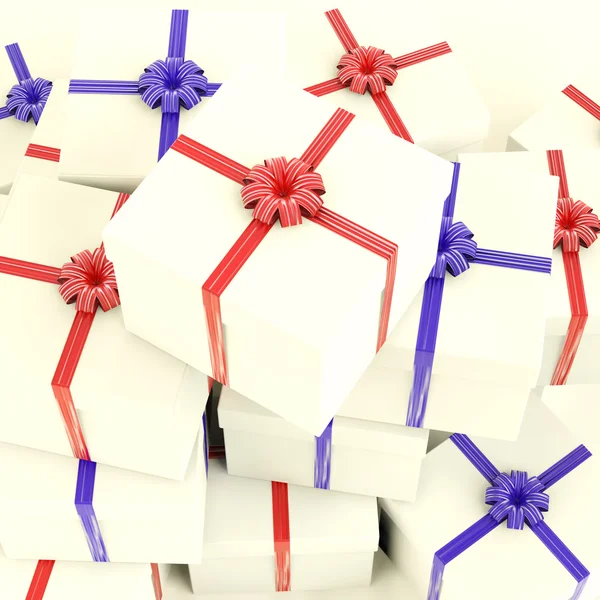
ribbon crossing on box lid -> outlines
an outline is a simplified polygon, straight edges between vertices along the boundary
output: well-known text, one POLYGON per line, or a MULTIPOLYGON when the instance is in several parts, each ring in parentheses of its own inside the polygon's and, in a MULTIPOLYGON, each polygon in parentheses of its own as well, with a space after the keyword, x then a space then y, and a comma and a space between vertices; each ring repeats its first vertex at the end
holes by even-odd
POLYGON ((338 61, 338 74, 336 78, 305 88, 305 90, 318 97, 348 88, 352 93, 365 94, 368 90, 374 102, 392 133, 412 143, 412 137, 386 92, 386 87, 394 85, 399 70, 453 52, 446 41, 394 58, 384 50, 369 46, 360 46, 338 8, 325 13, 328 20, 346 52, 338 61))
POLYGON ((158 160, 162 157, 177 137, 179 126, 179 117, 182 107, 189 110, 201 102, 202 97, 211 97, 219 88, 221 83, 209 83, 203 69, 192 60, 185 58, 188 18, 189 10, 172 10, 170 31, 166 58, 156 60, 147 66, 139 66, 144 69, 138 81, 72 79, 70 83, 69 94, 107 94, 140 95, 142 101, 152 109, 161 108, 162 117, 159 140, 158 160))
POLYGON ((443 575, 445 566, 478 541, 506 521, 509 529, 523 530, 525 523, 575 580, 576 585, 572 600, 578 600, 582 593, 590 573, 574 554, 544 520, 543 513, 550 509, 550 498, 546 491, 593 455, 582 444, 538 476, 529 477, 526 472, 512 470, 511 475, 500 472, 481 451, 467 435, 455 434, 449 437, 455 445, 490 484, 485 493, 485 503, 492 506, 487 514, 466 530, 436 552, 434 556, 428 595, 428 600, 440 600, 443 583, 443 575))

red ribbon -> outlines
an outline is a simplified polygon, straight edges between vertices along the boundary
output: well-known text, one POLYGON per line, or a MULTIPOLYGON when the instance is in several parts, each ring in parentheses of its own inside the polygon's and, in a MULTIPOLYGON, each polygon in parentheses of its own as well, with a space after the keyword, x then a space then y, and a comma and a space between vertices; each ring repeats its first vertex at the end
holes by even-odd
MULTIPOLYGON (((279 158, 276 163, 265 162, 265 167, 248 168, 184 135, 180 135, 173 145, 172 149, 230 179, 249 188, 257 181, 257 171, 267 183, 262 192, 266 202, 264 217, 266 222, 254 218, 203 285, 202 291, 207 327, 213 378, 224 385, 228 385, 228 378, 220 303, 220 297, 230 283, 273 226, 275 213, 270 202, 276 198, 279 202, 279 216, 291 221, 300 218, 300 212, 312 222, 318 224, 376 254, 387 260, 386 281, 376 351, 380 349, 386 339, 397 263, 397 245, 324 207, 313 213, 306 209, 301 212, 301 203, 296 200, 298 210, 293 220, 286 204, 293 196, 306 198, 310 192, 314 197, 310 200, 316 204, 315 197, 320 203, 319 192, 325 193, 321 180, 314 177, 314 171, 351 122, 354 115, 342 109, 337 110, 300 158, 285 163, 279 158), (293 189, 293 193, 286 197, 276 196, 274 190, 281 185, 281 177, 289 175, 286 165, 293 165, 295 177, 307 177, 303 185, 293 189), (276 165, 280 172, 269 170, 269 164, 276 165)), ((279 191, 291 192, 288 188, 279 191)))
MULTIPOLYGON (((85 251, 73 257, 73 263, 67 263, 62 269, 0 256, 0 273, 17 276, 60 285, 59 290, 67 302, 76 301, 76 313, 51 384, 72 450, 74 457, 90 461, 90 456, 76 411, 70 389, 71 384, 99 303, 105 311, 118 305, 118 298, 112 265, 105 259, 103 247, 92 253, 85 251)), ((115 215, 129 197, 129 194, 120 194, 111 218, 115 215)))
POLYGON ((275 579, 277 592, 291 591, 291 555, 288 488, 287 483, 276 482, 272 482, 272 507, 275 562, 275 579))
POLYGON ((442 42, 396 58, 377 48, 360 46, 338 8, 325 13, 325 14, 346 52, 339 60, 338 65, 339 72, 336 78, 305 88, 310 93, 316 96, 321 96, 350 87, 350 91, 362 94, 369 92, 392 133, 414 144, 414 142, 409 132, 392 103, 386 91, 386 86, 394 85, 398 70, 453 52, 447 42, 442 42))
MULTIPOLYGON (((44 594, 52 572, 55 562, 54 560, 39 560, 38 562, 25 600, 43 600, 44 594)), ((158 565, 153 563, 151 566, 152 570, 152 576, 156 600, 162 600, 162 590, 159 570, 158 565)))
POLYGON ((555 225, 554 248, 561 244, 571 312, 571 317, 565 341, 551 381, 551 385, 565 385, 572 366, 584 331, 588 315, 584 284, 579 255, 580 246, 587 248, 596 240, 600 229, 599 218, 593 213, 591 208, 579 200, 575 201, 570 197, 563 155, 561 150, 546 151, 550 174, 559 177, 559 194, 555 225))
POLYGON ((50 147, 41 145, 33 144, 29 144, 25 153, 25 156, 30 157, 56 162, 60 162, 60 149, 50 147))
POLYGON ((594 117, 600 120, 600 106, 579 90, 570 84, 562 92, 568 97, 594 117))

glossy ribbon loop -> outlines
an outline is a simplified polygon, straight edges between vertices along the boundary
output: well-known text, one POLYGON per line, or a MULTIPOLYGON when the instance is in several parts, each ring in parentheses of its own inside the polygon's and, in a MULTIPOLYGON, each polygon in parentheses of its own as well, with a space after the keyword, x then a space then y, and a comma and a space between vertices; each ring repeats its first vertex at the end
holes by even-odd
POLYGON ((302 215, 313 218, 324 204, 321 198, 325 191, 321 176, 308 164, 296 158, 289 160, 281 156, 280 158, 266 159, 264 165, 257 165, 246 175, 241 192, 244 208, 253 209, 253 218, 270 226, 279 219, 282 227, 298 225, 302 223, 302 215))
POLYGON ((561 244, 564 252, 578 252, 580 245, 587 249, 596 240, 600 231, 600 222, 598 216, 593 213, 593 209, 581 201, 567 197, 558 199, 554 236, 554 248, 557 248, 561 244))
POLYGON ((536 525, 544 519, 542 512, 549 511, 549 495, 543 492, 545 487, 536 476, 529 479, 526 472, 512 470, 510 476, 503 472, 495 478, 491 487, 487 488, 485 495, 485 503, 492 506, 488 513, 499 523, 506 520, 508 529, 524 530, 525 521, 529 525, 536 525))
POLYGON ((13 86, 7 95, 7 101, 6 105, 9 112, 17 119, 21 121, 26 122, 32 119, 37 124, 41 116, 51 91, 52 87, 52 83, 46 79, 40 78, 33 79, 29 78, 13 86))
POLYGON ((368 91, 372 94, 378 94, 384 92, 387 86, 392 86, 397 77, 397 65, 394 59, 383 50, 371 46, 367 47, 359 46, 341 57, 338 63, 338 78, 342 85, 349 86, 350 91, 362 95, 368 91))
POLYGON ((473 239, 473 234, 464 223, 460 222, 452 223, 452 217, 442 217, 436 262, 433 268, 430 276, 436 278, 443 278, 448 271, 454 278, 469 269, 469 263, 475 259, 477 251, 477 244, 473 239))
POLYGON ((191 60, 185 60, 181 57, 167 57, 166 60, 157 60, 147 67, 139 79, 139 91, 144 102, 153 109, 160 107, 162 113, 177 113, 182 106, 188 110, 200 103, 201 97, 207 95, 208 87, 208 81, 204 74, 204 70, 191 60))
POLYGON ((116 307, 120 304, 113 264, 106 257, 104 247, 102 246, 92 252, 86 250, 73 256, 70 262, 63 265, 58 280, 60 284, 59 292, 67 304, 76 302, 76 311, 88 313, 94 313, 99 304, 104 312, 116 307))

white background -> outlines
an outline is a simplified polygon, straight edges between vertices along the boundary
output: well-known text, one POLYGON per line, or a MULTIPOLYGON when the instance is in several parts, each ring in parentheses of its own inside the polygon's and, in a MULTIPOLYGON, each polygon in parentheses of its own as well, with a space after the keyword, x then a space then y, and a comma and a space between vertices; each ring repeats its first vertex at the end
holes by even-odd
MULTIPOLYGON (((402 36, 403 28, 417 27, 421 17, 413 15, 416 4, 431 12, 446 40, 461 59, 490 109, 492 117, 490 136, 485 150, 503 151, 508 133, 542 105, 548 95, 562 89, 579 70, 597 73, 600 62, 600 2, 596 0, 437 0, 393 0, 394 11, 405 5, 405 17, 398 25, 398 35, 402 36)), ((44 33, 60 35, 71 28, 78 17, 78 9, 85 6, 155 6, 184 8, 225 9, 240 7, 251 11, 254 0, 195 0, 175 5, 173 0, 146 1, 136 0, 31 0, 25 2, 3 1, 0 23, 0 41, 3 45, 44 33)), ((337 600, 367 600, 399 598, 403 600, 418 600, 393 571, 385 556, 377 555, 374 585, 369 591, 361 590, 331 594, 324 593, 304 594, 303 598, 337 600)), ((271 5, 280 10, 301 6, 305 10, 318 10, 345 6, 345 0, 279 0, 271 5)), ((166 600, 192 599, 182 569, 176 569, 173 578, 166 584, 166 600)), ((385 18, 386 0, 370 0, 364 4, 385 18)), ((262 600, 267 597, 253 595, 252 600, 262 600)), ((230 600, 222 596, 214 596, 223 600, 230 600)))

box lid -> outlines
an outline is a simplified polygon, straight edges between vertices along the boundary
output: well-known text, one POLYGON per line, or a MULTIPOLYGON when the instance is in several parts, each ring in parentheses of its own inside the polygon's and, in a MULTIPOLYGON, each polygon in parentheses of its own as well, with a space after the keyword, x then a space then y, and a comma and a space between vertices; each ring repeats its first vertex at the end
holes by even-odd
MULTIPOLYGON (((0 410, 6 414, 0 421, 0 439, 23 444, 32 419, 39 419, 49 445, 43 448, 70 454, 69 446, 50 385, 75 315, 74 305, 67 305, 59 294, 57 285, 0 273, 0 324, 5 342, 0 348, 0 362, 3 366, 0 384, 0 410)), ((123 326, 121 307, 105 312, 98 310, 86 342, 71 385, 71 392, 76 409, 137 419, 142 411, 148 418, 167 423, 190 417, 189 405, 207 398, 207 378, 178 360, 127 332, 123 326)), ((23 175, 12 191, 10 205, 5 213, 0 230, 0 255, 60 268, 74 255, 86 249, 93 250, 101 245, 100 232, 110 217, 118 198, 117 193, 70 184, 32 175, 23 175)), ((200 423, 201 410, 197 410, 197 427, 200 423)))
MULTIPOLYGON (((76 562, 56 561, 52 568, 46 589, 43 595, 43 600, 101 600, 108 598, 126 598, 132 600, 156 600, 153 589, 150 564, 76 562)), ((11 560, 6 558, 0 547, 0 597, 7 600, 18 600, 25 599, 36 570, 38 560, 11 560)))
MULTIPOLYGON (((474 87, 459 59, 452 51, 443 55, 398 70, 398 76, 393 85, 386 88, 387 93, 416 144, 436 154, 442 154, 487 138, 490 115, 480 95, 474 87)), ((386 4, 384 19, 379 12, 370 12, 365 3, 345 1, 339 8, 343 17, 360 45, 382 49, 393 57, 399 57, 447 41, 447 33, 440 31, 430 13, 417 4, 413 4, 409 15, 403 5, 386 4), (398 29, 398 23, 405 23, 405 27, 398 29)), ((337 64, 345 51, 324 12, 313 4, 310 9, 305 6, 288 14, 286 76, 305 88, 337 77, 337 64), (305 44, 309 33, 311 44, 305 44)), ((361 95, 345 89, 322 96, 323 100, 344 108, 365 119, 387 129, 384 119, 369 94, 361 95)), ((334 4, 324 8, 335 8, 334 4)))
MULTIPOLYGON (((455 278, 446 272, 433 368, 433 374, 472 381, 483 381, 532 388, 537 380, 541 362, 545 316, 540 309, 544 302, 549 274, 481 264, 471 264, 470 268, 455 278)), ((536 173, 521 171, 508 178, 503 169, 504 155, 486 154, 462 155, 453 223, 463 222, 473 234, 479 248, 551 258, 558 180, 546 172, 536 173)), ((389 366, 412 371, 423 296, 420 292, 386 342, 389 366)))
MULTIPOLYGON (((385 423, 341 416, 335 416, 333 420, 332 439, 332 446, 344 446, 373 452, 421 458, 426 452, 428 436, 428 430, 407 427, 385 423)), ((227 387, 223 387, 219 402, 219 424, 225 430, 242 430, 260 434, 314 442, 315 437, 227 387)))
MULTIPOLYGON (((183 481, 172 480, 100 464, 97 464, 93 497, 94 510, 99 521, 108 520, 144 519, 157 520, 189 520, 191 515, 202 515, 206 484, 206 478, 202 443, 197 443, 183 481)), ((0 513, 4 518, 17 519, 27 519, 29 515, 35 514, 37 518, 60 519, 79 519, 74 504, 79 462, 76 458, 0 443, 0 488, 4 491, 0 496, 0 513)))
MULTIPOLYGON (((224 461, 212 458, 209 465, 203 556, 207 559, 252 556, 271 556, 274 552, 271 482, 231 476, 226 473, 224 461)), ((292 562, 294 555, 366 552, 375 552, 378 545, 378 512, 375 498, 292 485, 288 485, 289 516, 292 562)))
MULTIPOLYGON (((597 118, 588 112, 560 90, 556 90, 541 109, 521 124, 511 133, 510 138, 525 150, 532 150, 600 148, 600 124, 597 118)), ((567 83, 573 86, 597 103, 600 103, 600 83, 593 69, 589 74, 580 74, 567 83)))
MULTIPOLYGON (((423 460, 419 490, 415 504, 381 499, 382 507, 400 529, 409 542, 409 550, 417 557, 412 575, 420 584, 421 590, 427 590, 434 554, 486 514, 490 507, 485 504, 485 491, 490 485, 455 445, 449 439, 429 453, 423 460)), ((527 525, 523 531, 509 529, 504 522, 451 561, 445 568, 442 599, 448 600, 477 596, 484 590, 487 598, 501 600, 510 595, 521 600, 533 598, 567 598, 572 595, 576 584, 573 578, 527 525), (498 574, 507 574, 511 577, 498 582, 498 574)), ((598 566, 597 540, 600 533, 600 523, 595 515, 600 498, 600 482, 597 457, 592 456, 549 489, 550 507, 543 519, 590 571, 598 566)), ((539 475, 577 447, 578 441, 541 402, 536 395, 532 394, 518 442, 510 443, 479 438, 472 439, 486 457, 502 472, 510 474, 511 470, 526 471, 530 477, 539 475)))
MULTIPOLYGON (((592 208, 596 215, 600 215, 600 172, 597 167, 600 160, 600 150, 584 149, 569 149, 562 152, 570 195, 575 200, 580 200, 592 208)), ((571 318, 571 313, 561 246, 552 251, 553 262, 549 288, 545 303, 547 320, 546 335, 565 335, 571 318)), ((600 242, 596 241, 588 248, 581 248, 579 253, 589 316, 585 328, 585 334, 600 335, 600 279, 596 275, 600 270, 600 242)), ((529 174, 543 175, 549 173, 546 149, 526 152, 494 153, 486 156, 488 161, 494 163, 495 170, 499 177, 511 179, 529 174)), ((460 157, 465 166, 476 168, 483 162, 477 156, 464 154, 460 157)), ((553 242, 548 242, 551 249, 553 242)))
POLYGON ((544 386, 542 393, 542 401, 569 430, 573 433, 576 438, 589 447, 592 452, 600 455, 600 437, 599 433, 600 417, 600 385, 593 385, 578 385, 544 386))

